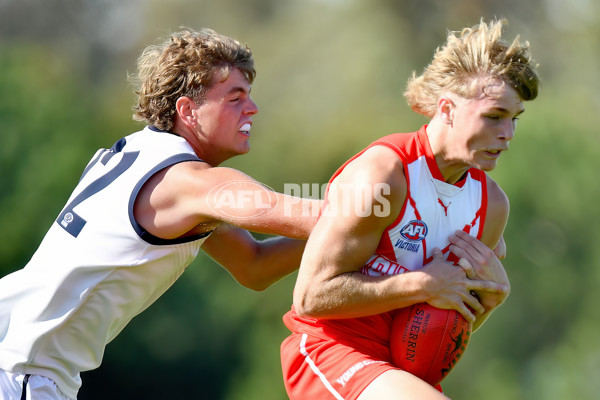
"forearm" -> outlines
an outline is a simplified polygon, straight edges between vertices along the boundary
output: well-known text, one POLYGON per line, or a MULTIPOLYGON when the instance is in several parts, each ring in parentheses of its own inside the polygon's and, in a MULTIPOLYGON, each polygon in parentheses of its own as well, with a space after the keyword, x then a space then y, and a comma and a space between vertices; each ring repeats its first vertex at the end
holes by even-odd
POLYGON ((476 315, 476 320, 474 324, 474 330, 478 329, 495 309, 501 305, 507 298, 510 292, 510 284, 505 273, 496 275, 491 279, 484 276, 478 276, 477 279, 487 279, 504 285, 507 289, 505 293, 492 293, 481 291, 475 291, 479 300, 481 305, 484 307, 485 311, 484 313, 476 315))
POLYGON ((476 318, 475 322, 473 324, 473 332, 480 328, 486 320, 487 320, 494 310, 495 309, 487 309, 486 307, 486 311, 482 314, 477 315, 476 318))
POLYGON ((305 240, 293 239, 285 237, 277 237, 261 241, 257 243, 257 250, 253 259, 249 261, 245 268, 247 273, 251 278, 253 290, 261 290, 265 289, 277 281, 298 269, 306 242, 305 240))
POLYGON ((335 269, 335 263, 328 268, 328 264, 312 264, 305 254, 294 293, 294 306, 299 314, 310 317, 326 318, 339 318, 360 317, 384 312, 418 303, 425 302, 442 309, 455 309, 471 322, 476 322, 476 314, 483 317, 502 302, 506 297, 508 288, 504 285, 489 281, 468 279, 462 269, 453 267, 451 263, 444 260, 440 252, 434 253, 434 259, 422 269, 397 275, 375 277, 367 276, 358 271, 350 271, 338 273, 330 273, 335 269), (484 294, 485 307, 476 297, 469 294, 473 292, 484 294), (305 273, 310 268, 313 273, 305 273))
POLYGON ((254 290, 263 290, 282 277, 296 270, 299 266, 303 250, 305 246, 306 241, 281 237, 271 238, 261 241, 256 240, 248 231, 223 223, 203 244, 202 249, 229 272, 240 284, 254 290))
POLYGON ((478 292, 478 297, 482 306, 484 307, 485 311, 484 313, 476 315, 476 320, 473 325, 473 331, 477 330, 477 329, 483 325, 483 324, 496 308, 498 307, 505 301, 509 294, 509 292, 499 294, 497 293, 492 293, 478 292))
POLYGON ((222 219, 230 224, 252 232, 271 235, 282 236, 298 239, 307 240, 318 218, 318 212, 322 201, 313 199, 305 199, 289 196, 271 191, 271 203, 261 204, 262 208, 257 211, 248 210, 240 211, 246 213, 242 218, 236 215, 227 215, 222 219), (255 212, 256 215, 248 215, 249 212, 255 212))
POLYGON ((306 290, 294 290, 294 307, 300 315, 323 319, 354 318, 377 314, 425 301, 427 297, 424 292, 422 283, 423 277, 419 272, 412 272, 398 275, 374 277, 365 275, 360 272, 348 272, 321 283, 312 282, 305 286, 306 290))
MULTIPOLYGON (((503 303, 508 296, 510 291, 510 283, 505 269, 498 257, 495 250, 493 251, 482 242, 461 231, 457 231, 455 235, 451 235, 450 240, 452 244, 450 250, 460 258, 459 264, 471 279, 492 281, 505 286, 506 290, 502 293, 492 293, 480 291, 475 291, 482 305, 486 311, 482 314, 478 316, 478 323, 480 326, 493 310, 503 303)), ((504 250, 500 252, 505 254, 505 246, 503 244, 504 250)))

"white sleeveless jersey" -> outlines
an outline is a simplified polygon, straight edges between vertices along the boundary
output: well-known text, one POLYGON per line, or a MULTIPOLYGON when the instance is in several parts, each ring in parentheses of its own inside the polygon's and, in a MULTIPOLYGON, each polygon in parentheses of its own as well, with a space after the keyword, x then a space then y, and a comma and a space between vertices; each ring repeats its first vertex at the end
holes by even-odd
POLYGON ((75 398, 81 383, 79 373, 100 366, 105 346, 126 326, 131 319, 149 306, 172 285, 198 253, 207 234, 176 240, 165 240, 152 236, 137 224, 133 216, 133 203, 143 183, 152 175, 165 167, 186 161, 201 161, 184 138, 146 128, 117 142, 111 150, 100 149, 88 165, 66 205, 26 267, 0 279, 0 368, 11 372, 37 374, 52 378, 67 396, 75 398))

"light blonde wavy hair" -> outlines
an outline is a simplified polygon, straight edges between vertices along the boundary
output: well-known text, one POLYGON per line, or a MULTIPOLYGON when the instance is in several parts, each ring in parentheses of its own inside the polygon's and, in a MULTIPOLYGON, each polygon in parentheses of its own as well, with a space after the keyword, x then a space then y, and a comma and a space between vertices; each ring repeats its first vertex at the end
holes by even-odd
POLYGON ((520 42, 518 35, 511 44, 501 38, 502 29, 507 20, 495 20, 487 24, 482 19, 480 23, 470 28, 465 28, 460 32, 449 32, 446 43, 436 49, 433 60, 419 77, 414 71, 408 82, 404 95, 410 107, 416 112, 431 118, 436 114, 438 98, 446 92, 451 92, 465 98, 475 98, 486 85, 482 85, 482 80, 493 80, 498 79, 514 88, 523 101, 536 99, 540 85, 536 68, 529 54, 529 42, 520 42))
POLYGON ((198 32, 184 27, 181 31, 174 33, 163 43, 146 47, 138 58, 137 73, 129 78, 136 87, 135 93, 138 97, 137 105, 134 106, 133 120, 142 121, 164 131, 171 131, 173 127, 173 117, 176 111, 176 100, 185 95, 201 105, 207 90, 214 84, 227 78, 234 68, 238 68, 252 84, 256 74, 251 50, 245 45, 234 39, 217 33, 213 30, 205 28, 198 32))

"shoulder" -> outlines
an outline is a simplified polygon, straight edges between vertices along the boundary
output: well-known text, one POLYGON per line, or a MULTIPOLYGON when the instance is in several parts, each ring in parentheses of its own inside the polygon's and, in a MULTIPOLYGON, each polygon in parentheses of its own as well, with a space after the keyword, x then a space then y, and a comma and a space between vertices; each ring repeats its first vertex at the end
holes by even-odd
POLYGON ((386 218, 376 213, 368 214, 378 220, 378 224, 389 225, 395 220, 405 201, 407 190, 407 183, 404 173, 402 161, 394 151, 388 147, 376 145, 367 149, 345 166, 342 170, 329 185, 327 199, 329 201, 346 201, 353 199, 366 210, 372 207, 385 207, 386 218))
POLYGON ((347 176, 351 175, 355 178, 352 180, 361 179, 370 182, 384 182, 392 184, 398 180, 405 180, 402 161, 396 152, 389 147, 382 145, 375 145, 368 148, 348 164, 342 173, 347 176))

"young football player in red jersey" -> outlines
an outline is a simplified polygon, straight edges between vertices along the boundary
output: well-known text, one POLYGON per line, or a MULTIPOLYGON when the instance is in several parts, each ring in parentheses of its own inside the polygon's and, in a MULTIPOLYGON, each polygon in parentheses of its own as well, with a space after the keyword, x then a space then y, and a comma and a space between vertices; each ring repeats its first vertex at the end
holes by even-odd
POLYGON ((517 119, 524 110, 523 102, 537 97, 539 81, 528 53, 528 44, 515 39, 512 43, 502 40, 503 21, 482 22, 478 25, 448 34, 447 43, 436 51, 432 61, 420 76, 412 75, 405 96, 413 110, 430 118, 430 122, 416 132, 390 135, 377 140, 342 166, 330 180, 322 213, 307 243, 294 292, 293 308, 283 319, 292 333, 282 344, 282 365, 286 389, 291 400, 312 399, 380 400, 385 399, 445 399, 444 395, 421 379, 391 364, 389 350, 393 310, 424 302, 439 308, 458 310, 477 329, 508 296, 510 285, 504 268, 492 250, 500 241, 508 218, 509 204, 506 195, 485 172, 493 170, 514 136, 517 119))

